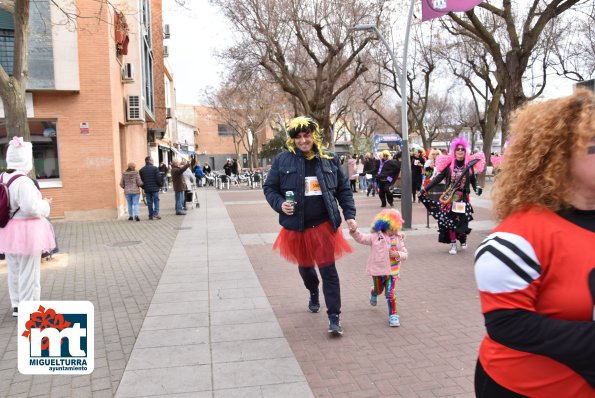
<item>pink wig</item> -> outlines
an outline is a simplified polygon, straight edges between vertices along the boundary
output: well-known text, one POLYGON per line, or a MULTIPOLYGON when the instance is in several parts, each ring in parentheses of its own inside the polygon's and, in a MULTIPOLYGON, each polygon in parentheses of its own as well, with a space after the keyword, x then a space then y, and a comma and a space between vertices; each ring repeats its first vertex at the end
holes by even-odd
POLYGON ((460 145, 464 147, 466 151, 466 158, 469 153, 469 146, 470 148, 469 142, 462 136, 460 136, 456 138, 451 142, 450 151, 450 155, 454 156, 455 155, 456 147, 460 145))
POLYGON ((451 144, 450 153, 447 155, 438 156, 435 163, 438 170, 440 172, 455 162, 456 158, 455 153, 457 146, 463 146, 465 149, 465 155, 464 164, 467 165, 470 160, 476 159, 480 160, 473 167, 474 171, 478 173, 484 172, 485 164, 485 156, 482 151, 472 155, 471 156, 468 141, 463 137, 461 136, 454 139, 451 144))

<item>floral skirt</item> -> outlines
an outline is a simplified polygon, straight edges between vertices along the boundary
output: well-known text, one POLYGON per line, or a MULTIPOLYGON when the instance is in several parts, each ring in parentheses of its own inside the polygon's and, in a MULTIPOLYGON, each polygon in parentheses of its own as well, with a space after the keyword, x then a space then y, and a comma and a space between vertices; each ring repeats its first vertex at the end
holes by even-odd
POLYGON ((298 264, 300 266, 322 266, 334 264, 335 260, 352 251, 351 247, 344 237, 340 229, 335 232, 330 221, 328 221, 315 227, 305 229, 303 232, 290 230, 283 228, 280 232, 273 246, 273 250, 279 251, 280 255, 290 262, 298 264))
POLYGON ((56 247, 53 228, 51 224, 46 218, 38 217, 39 218, 21 219, 12 218, 4 228, 0 228, 0 253, 14 254, 19 255, 33 255, 51 251, 56 247))

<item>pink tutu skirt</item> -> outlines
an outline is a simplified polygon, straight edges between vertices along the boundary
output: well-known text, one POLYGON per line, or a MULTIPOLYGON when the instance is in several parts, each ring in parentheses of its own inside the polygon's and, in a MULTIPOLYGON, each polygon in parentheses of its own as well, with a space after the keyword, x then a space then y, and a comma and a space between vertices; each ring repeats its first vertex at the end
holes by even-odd
POLYGON ((302 232, 294 231, 282 228, 273 246, 273 250, 279 251, 280 255, 290 262, 296 263, 300 266, 325 266, 335 263, 335 260, 343 256, 344 254, 352 252, 352 248, 344 238, 340 229, 334 232, 330 220, 313 228, 307 228, 302 232))
POLYGON ((0 229, 0 253, 14 254, 19 255, 32 255, 52 251, 55 247, 55 238, 53 228, 50 222, 46 218, 40 217, 39 218, 21 219, 11 219, 5 227, 0 229))

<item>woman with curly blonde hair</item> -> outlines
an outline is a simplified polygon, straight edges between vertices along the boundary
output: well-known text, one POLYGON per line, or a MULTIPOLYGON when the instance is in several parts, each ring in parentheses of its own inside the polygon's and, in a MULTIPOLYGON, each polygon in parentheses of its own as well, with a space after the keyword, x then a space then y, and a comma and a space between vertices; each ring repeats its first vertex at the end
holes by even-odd
POLYGON ((475 378, 476 396, 481 397, 557 397, 595 397, 595 318, 595 98, 593 92, 582 89, 569 96, 529 105, 517 113, 511 128, 511 142, 505 153, 500 173, 492 190, 494 215, 500 223, 478 248, 475 254, 475 272, 487 333, 480 347, 475 378))

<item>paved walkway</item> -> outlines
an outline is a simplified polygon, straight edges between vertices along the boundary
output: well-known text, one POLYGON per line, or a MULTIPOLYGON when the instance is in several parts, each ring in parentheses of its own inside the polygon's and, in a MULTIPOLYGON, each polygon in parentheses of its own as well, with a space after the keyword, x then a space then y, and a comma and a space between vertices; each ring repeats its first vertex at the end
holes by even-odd
MULTIPOLYGON (((339 339, 328 338, 325 313, 311 314, 306 311, 307 295, 294 265, 285 264, 270 248, 280 226, 259 190, 250 191, 201 189, 199 193, 201 206, 182 217, 173 215, 173 192, 162 195, 162 221, 146 221, 146 209, 142 208, 141 223, 122 220, 95 222, 55 222, 61 253, 42 264, 42 299, 47 300, 91 300, 95 306, 95 372, 82 376, 22 376, 16 368, 16 321, 10 316, 5 263, 0 261, 0 308, 8 309, 0 315, 0 396, 15 397, 113 397, 159 396, 194 397, 368 397, 383 396, 432 397, 439 396, 472 397, 472 376, 476 350, 484 331, 472 275, 472 251, 448 257, 445 245, 437 244, 434 221, 427 229, 425 213, 420 204, 414 204, 414 229, 406 234, 410 254, 399 289, 399 306, 403 324, 402 328, 388 328, 385 308, 366 305, 369 282, 363 271, 368 248, 354 244, 354 254, 337 262, 342 282, 344 336, 339 339)), ((475 247, 493 225, 485 208, 490 202, 477 200, 470 245, 475 247)), ((378 209, 379 199, 356 194, 360 227, 364 229, 378 209)))

